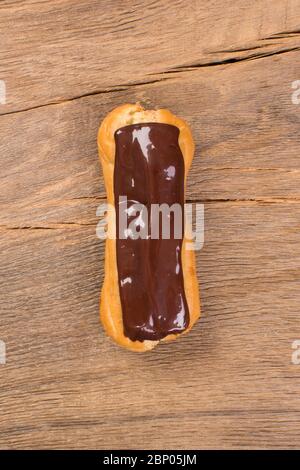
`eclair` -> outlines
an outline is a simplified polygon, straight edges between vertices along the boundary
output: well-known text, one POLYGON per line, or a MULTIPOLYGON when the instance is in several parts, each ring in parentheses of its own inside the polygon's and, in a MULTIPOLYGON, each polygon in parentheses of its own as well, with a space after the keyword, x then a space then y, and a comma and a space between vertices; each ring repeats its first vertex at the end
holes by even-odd
POLYGON ((161 341, 170 341, 189 331, 200 316, 200 303, 194 251, 187 248, 187 234, 184 210, 186 179, 194 154, 194 141, 188 124, 166 109, 146 110, 139 104, 124 104, 111 111, 101 123, 98 134, 98 149, 104 177, 108 205, 113 208, 113 216, 108 218, 108 233, 113 234, 105 239, 105 270, 100 302, 100 317, 105 331, 117 344, 133 351, 141 352, 151 350, 161 341))

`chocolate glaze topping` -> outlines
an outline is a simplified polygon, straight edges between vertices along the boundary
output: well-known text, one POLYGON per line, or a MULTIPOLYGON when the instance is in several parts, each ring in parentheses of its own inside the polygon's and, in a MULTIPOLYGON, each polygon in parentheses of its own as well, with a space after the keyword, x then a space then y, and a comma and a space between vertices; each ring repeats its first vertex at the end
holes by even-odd
POLYGON ((134 341, 159 340, 170 334, 177 334, 185 330, 189 323, 189 312, 185 294, 181 258, 184 210, 184 160, 178 143, 179 129, 175 126, 162 123, 143 123, 125 126, 115 131, 115 141, 116 147, 114 177, 114 193, 116 209, 116 228, 117 232, 116 247, 118 278, 125 336, 134 341), (170 239, 162 239, 162 218, 159 225, 153 217, 151 204, 164 204, 171 205, 177 203, 181 206, 180 224, 182 229, 180 234, 174 232, 174 225, 179 223, 171 210, 170 214, 170 239), (130 229, 133 225, 144 237, 134 235, 130 229), (137 209, 136 203, 143 204, 148 210, 132 211, 137 209), (157 228, 157 237, 153 238, 151 230, 157 228), (120 196, 126 196, 127 202, 120 200, 120 196), (122 222, 128 218, 124 230, 122 222))

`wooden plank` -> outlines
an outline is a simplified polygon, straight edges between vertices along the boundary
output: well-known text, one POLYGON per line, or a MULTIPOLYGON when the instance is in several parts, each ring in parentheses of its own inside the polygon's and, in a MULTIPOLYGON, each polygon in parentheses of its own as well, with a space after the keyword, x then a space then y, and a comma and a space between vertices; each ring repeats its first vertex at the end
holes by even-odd
POLYGON ((96 137, 99 123, 110 109, 124 102, 146 101, 151 106, 159 105, 167 107, 188 120, 191 124, 197 146, 188 184, 187 198, 193 200, 244 199, 300 199, 299 132, 299 107, 291 102, 291 83, 299 74, 298 52, 290 52, 279 56, 196 70, 182 73, 165 82, 134 87, 129 90, 92 96, 65 103, 0 117, 0 150, 1 154, 0 197, 1 203, 0 226, 45 226, 62 223, 95 223, 95 211, 100 199, 106 196, 97 157, 96 137))
POLYGON ((292 342, 299 339, 300 263, 299 222, 300 218, 299 107, 291 102, 292 82, 299 79, 299 28, 300 0, 251 2, 219 0, 213 2, 84 0, 18 1, 3 0, 0 4, 0 80, 6 80, 7 104, 0 104, 0 281, 0 340, 7 342, 7 364, 0 364, 0 448, 179 448, 298 448, 300 435, 299 416, 300 366, 292 364, 292 342), (200 281, 203 316, 191 333, 171 345, 162 345, 149 354, 136 355, 115 346, 104 334, 98 319, 99 290, 103 277, 103 243, 96 238, 96 207, 106 199, 97 153, 96 136, 99 123, 109 110, 122 103, 136 101, 169 108, 190 122, 196 142, 196 154, 188 182, 187 200, 205 202, 205 246, 197 255, 197 268, 200 281))
POLYGON ((243 202, 206 203, 205 210, 206 234, 204 249, 197 254, 197 267, 201 285, 203 316, 191 333, 172 345, 162 345, 150 354, 137 355, 119 348, 106 338, 98 321, 98 295, 103 273, 103 243, 96 238, 94 227, 67 226, 54 229, 13 229, 0 231, 1 306, 0 337, 7 344, 7 364, 0 367, 0 431, 0 448, 159 448, 164 449, 278 447, 297 448, 300 436, 299 415, 300 367, 291 363, 292 341, 299 338, 298 308, 300 299, 299 279, 300 245, 299 223, 300 217, 300 204, 243 202))
POLYGON ((235 50, 235 57, 243 57, 244 49, 253 49, 253 54, 269 53, 270 49, 278 51, 299 46, 299 39, 290 34, 299 30, 300 1, 296 0, 285 2, 278 0, 258 0, 250 2, 239 0, 233 3, 229 0, 203 1, 164 0, 147 2, 143 0, 126 1, 118 0, 65 0, 41 1, 31 0, 26 2, 2 1, 0 5, 0 26, 1 44, 0 79, 5 80, 7 88, 7 104, 0 107, 0 113, 6 113, 98 91, 143 81, 150 81, 158 77, 161 73, 183 65, 212 63, 216 58, 221 61, 232 56, 221 51, 235 50))

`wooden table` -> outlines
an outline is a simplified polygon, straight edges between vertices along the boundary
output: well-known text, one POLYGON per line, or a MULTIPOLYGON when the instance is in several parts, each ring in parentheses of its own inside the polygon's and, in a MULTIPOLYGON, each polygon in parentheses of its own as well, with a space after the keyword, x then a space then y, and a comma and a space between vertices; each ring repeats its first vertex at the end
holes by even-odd
POLYGON ((5 1, 0 2, 0 78, 6 85, 6 104, 0 104, 1 189, 0 238, 1 300, 0 339, 6 343, 6 364, 0 365, 0 448, 192 449, 199 448, 299 448, 300 439, 300 370, 292 343, 300 338, 300 159, 300 96, 291 84, 300 79, 300 0, 228 1, 57 0, 5 1), (205 204, 205 246, 196 256, 202 296, 202 318, 190 334, 173 344, 160 346, 149 354, 135 354, 116 347, 104 334, 98 319, 98 298, 103 276, 103 243, 96 236, 96 208, 106 198, 96 147, 97 127, 108 111, 121 103, 140 101, 152 106, 167 107, 190 122, 197 145, 187 191, 188 200, 205 204))

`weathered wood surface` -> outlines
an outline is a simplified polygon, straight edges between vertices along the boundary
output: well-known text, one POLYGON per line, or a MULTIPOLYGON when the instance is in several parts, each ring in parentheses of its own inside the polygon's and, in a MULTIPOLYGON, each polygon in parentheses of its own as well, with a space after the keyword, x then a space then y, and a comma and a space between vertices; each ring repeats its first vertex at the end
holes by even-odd
POLYGON ((1 206, 0 221, 0 339, 7 343, 7 365, 0 365, 0 448, 280 448, 298 448, 300 440, 300 367, 291 363, 292 341, 300 339, 299 316, 300 294, 300 141, 299 137, 300 105, 293 104, 291 83, 300 78, 299 1, 214 2, 74 1, 59 0, 51 2, 0 2, 1 59, 0 76, 7 84, 7 105, 0 105, 1 206), (97 157, 96 135, 99 122, 114 105, 140 100, 154 106, 167 106, 190 122, 198 147, 188 183, 188 200, 205 202, 205 246, 196 256, 201 289, 203 317, 190 334, 171 345, 162 345, 151 353, 138 355, 120 349, 106 338, 98 321, 98 295, 103 276, 103 243, 96 238, 96 207, 106 198, 97 157))
POLYGON ((119 88, 134 83, 160 80, 163 73, 179 67, 205 64, 246 55, 258 55, 281 50, 287 50, 300 45, 291 32, 299 32, 300 0, 256 0, 251 2, 223 0, 213 1, 185 0, 132 0, 128 1, 114 0, 45 0, 7 1, 0 2, 0 25, 1 47, 0 76, 7 81, 9 97, 4 113, 67 99, 99 91, 119 88))

